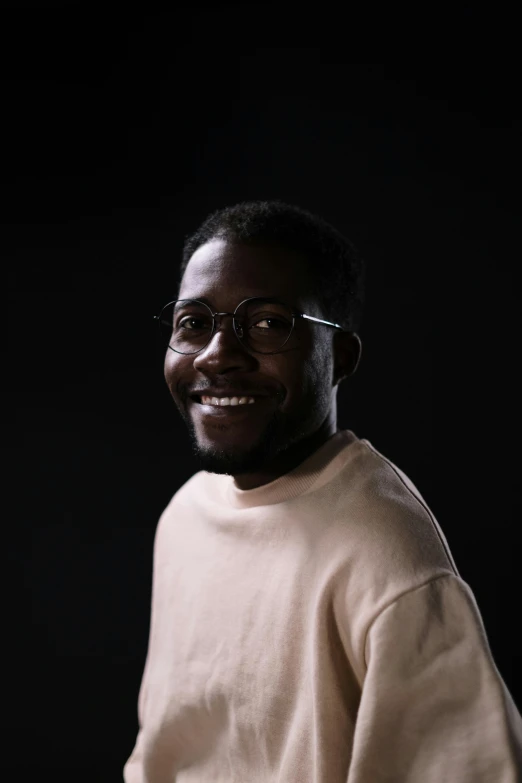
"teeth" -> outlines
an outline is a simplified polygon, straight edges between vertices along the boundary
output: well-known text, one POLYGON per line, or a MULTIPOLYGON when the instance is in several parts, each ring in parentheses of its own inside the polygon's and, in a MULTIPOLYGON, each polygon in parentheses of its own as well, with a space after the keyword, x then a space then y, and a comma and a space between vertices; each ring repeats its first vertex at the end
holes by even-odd
POLYGON ((251 404, 255 402, 254 398, 250 397, 244 397, 238 398, 237 396, 229 398, 230 397, 219 398, 215 397, 203 396, 201 398, 202 404, 208 404, 218 406, 225 406, 229 405, 233 406, 247 404, 251 404))

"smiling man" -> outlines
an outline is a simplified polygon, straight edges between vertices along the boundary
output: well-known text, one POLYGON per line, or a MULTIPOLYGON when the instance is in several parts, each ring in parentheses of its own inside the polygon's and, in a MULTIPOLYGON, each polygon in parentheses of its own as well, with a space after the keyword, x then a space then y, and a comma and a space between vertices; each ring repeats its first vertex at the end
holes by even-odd
POLYGON ((319 217, 280 202, 249 202, 213 213, 185 243, 179 289, 158 316, 165 347, 165 380, 188 431, 200 470, 178 489, 159 520, 155 538, 150 638, 138 702, 139 733, 123 772, 126 783, 494 783, 516 783, 522 773, 522 720, 493 661, 474 594, 459 575, 441 529, 423 498, 407 476, 368 441, 337 427, 337 388, 356 371, 361 355, 360 327, 363 299, 363 263, 349 241, 319 217))
POLYGON ((180 324, 178 331, 188 350, 193 351, 208 342, 199 352, 180 355, 171 349, 166 353, 165 376, 172 395, 189 429, 194 451, 204 471, 234 475, 236 487, 248 489, 267 483, 290 471, 316 450, 337 431, 336 392, 340 379, 351 374, 357 366, 361 348, 359 337, 353 332, 315 326, 323 323, 321 310, 299 253, 268 244, 254 246, 213 237, 195 250, 186 269, 178 298, 202 301, 206 307, 195 306, 193 301, 181 302, 174 308, 168 306, 163 315, 169 339, 173 310, 180 324), (236 316, 243 335, 239 340, 228 317, 212 339, 212 312, 218 310, 232 315, 239 305, 236 316))

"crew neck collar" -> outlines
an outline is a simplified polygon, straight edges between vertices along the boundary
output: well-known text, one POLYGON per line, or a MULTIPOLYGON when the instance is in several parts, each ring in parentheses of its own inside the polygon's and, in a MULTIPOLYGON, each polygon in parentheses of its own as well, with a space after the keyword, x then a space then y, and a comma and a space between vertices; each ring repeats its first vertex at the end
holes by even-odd
POLYGON ((314 484, 328 465, 341 451, 358 438, 351 430, 340 430, 335 433, 301 463, 289 472, 268 483, 249 490, 241 490, 236 485, 233 476, 227 476, 224 485, 224 496, 227 503, 236 508, 250 508, 255 506, 268 505, 282 502, 306 493, 314 484))

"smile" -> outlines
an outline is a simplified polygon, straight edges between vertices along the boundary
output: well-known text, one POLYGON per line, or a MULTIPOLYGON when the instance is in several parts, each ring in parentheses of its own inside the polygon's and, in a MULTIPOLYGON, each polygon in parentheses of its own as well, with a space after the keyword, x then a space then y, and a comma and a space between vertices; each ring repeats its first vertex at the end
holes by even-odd
POLYGON ((272 398, 265 396, 256 398, 250 397, 245 397, 219 398, 202 396, 201 399, 197 398, 191 398, 191 405, 199 412, 203 414, 232 417, 248 414, 263 407, 266 402, 272 398))
POLYGON ((201 396, 201 404, 207 405, 224 406, 235 406, 255 403, 255 398, 246 396, 244 397, 239 397, 235 396, 231 397, 220 397, 222 398, 207 396, 201 396))

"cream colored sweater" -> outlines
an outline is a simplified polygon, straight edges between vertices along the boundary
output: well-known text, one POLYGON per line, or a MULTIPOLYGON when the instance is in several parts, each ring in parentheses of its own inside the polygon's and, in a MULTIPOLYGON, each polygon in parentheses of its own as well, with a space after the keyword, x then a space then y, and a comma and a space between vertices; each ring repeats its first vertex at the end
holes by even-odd
POLYGON ((300 466, 269 484, 248 491, 237 489, 233 477, 198 471, 176 493, 159 520, 154 545, 151 622, 149 644, 138 701, 139 731, 133 752, 124 767, 124 783, 512 783, 522 780, 522 720, 493 661, 475 597, 457 572, 444 535, 412 481, 368 442, 346 429, 335 434, 300 466))

